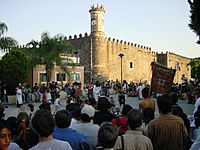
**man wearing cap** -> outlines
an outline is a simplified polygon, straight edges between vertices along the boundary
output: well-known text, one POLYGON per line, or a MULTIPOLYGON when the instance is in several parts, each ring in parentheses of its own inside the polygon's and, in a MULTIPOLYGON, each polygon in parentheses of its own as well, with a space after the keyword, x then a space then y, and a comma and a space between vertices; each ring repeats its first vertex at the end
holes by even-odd
POLYGON ((87 136, 88 142, 91 146, 91 147, 95 148, 95 147, 97 144, 97 138, 99 127, 99 125, 93 124, 92 118, 93 118, 95 111, 95 110, 91 105, 87 105, 87 104, 81 109, 80 122, 80 123, 74 125, 72 128, 80 133, 81 133, 86 136, 87 136))

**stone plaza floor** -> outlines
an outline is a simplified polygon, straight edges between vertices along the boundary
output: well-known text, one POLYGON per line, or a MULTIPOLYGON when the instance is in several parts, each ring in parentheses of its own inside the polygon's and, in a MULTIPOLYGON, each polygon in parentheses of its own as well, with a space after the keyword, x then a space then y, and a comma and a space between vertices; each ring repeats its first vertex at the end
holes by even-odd
MULTIPOLYGON (((11 104, 13 105, 8 105, 8 108, 5 108, 4 114, 5 112, 5 118, 8 118, 10 116, 17 116, 20 110, 21 111, 28 111, 28 107, 27 105, 29 104, 24 104, 22 108, 20 109, 15 106, 17 105, 11 104)), ((193 109, 193 104, 187 104, 185 100, 179 100, 178 103, 183 109, 186 114, 188 115, 192 115, 193 109)), ((126 101, 126 103, 130 105, 134 108, 138 108, 138 105, 139 101, 137 97, 128 97, 126 101)), ((61 109, 65 109, 66 103, 66 101, 65 100, 61 100, 62 105, 61 109)), ((39 103, 34 103, 36 102, 32 103, 35 107, 35 110, 37 110, 39 105, 41 104, 41 102, 39 103)), ((155 115, 156 117, 160 115, 159 114, 157 106, 156 105, 156 110, 155 115)), ((54 112, 55 108, 55 106, 53 105, 51 105, 52 110, 52 114, 54 112)), ((117 95, 112 95, 115 100, 117 99, 117 95)))

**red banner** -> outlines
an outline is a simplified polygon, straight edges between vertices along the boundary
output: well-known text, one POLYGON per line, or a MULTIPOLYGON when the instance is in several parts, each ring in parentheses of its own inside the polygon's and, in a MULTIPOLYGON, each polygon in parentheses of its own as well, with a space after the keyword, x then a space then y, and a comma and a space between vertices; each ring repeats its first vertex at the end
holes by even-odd
POLYGON ((158 93, 163 94, 167 94, 171 92, 172 85, 174 78, 174 77, 176 70, 174 69, 170 69, 164 66, 163 66, 160 64, 154 62, 150 65, 152 65, 152 74, 151 87, 152 91, 158 93))

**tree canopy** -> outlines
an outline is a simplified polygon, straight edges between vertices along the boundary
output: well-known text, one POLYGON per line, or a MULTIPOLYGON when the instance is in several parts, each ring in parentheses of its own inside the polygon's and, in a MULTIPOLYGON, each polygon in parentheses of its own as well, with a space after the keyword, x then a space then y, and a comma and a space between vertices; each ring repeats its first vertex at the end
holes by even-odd
POLYGON ((8 32, 8 28, 6 24, 2 22, 0 22, 0 50, 5 51, 9 51, 11 48, 16 46, 17 45, 17 41, 15 40, 11 37, 3 36, 3 35, 7 30, 8 32))
POLYGON ((72 66, 72 61, 70 61, 70 59, 66 62, 64 64, 62 57, 60 57, 61 52, 62 53, 73 54, 73 48, 71 44, 67 41, 62 39, 65 37, 60 34, 57 35, 53 37, 50 36, 49 33, 45 32, 41 34, 41 41, 39 42, 37 42, 33 40, 29 43, 27 44, 28 46, 29 44, 29 48, 25 48, 25 51, 29 56, 32 60, 32 65, 35 66, 41 64, 39 65, 44 65, 46 70, 46 75, 47 83, 50 81, 51 77, 51 72, 55 65, 60 66, 61 70, 62 70, 68 74, 70 73, 69 65, 72 66), (30 47, 30 46, 31 45, 33 46, 30 47))
POLYGON ((199 39, 197 41, 198 44, 200 44, 200 0, 192 0, 194 1, 188 0, 188 2, 190 6, 191 10, 190 9, 191 14, 190 18, 190 22, 189 26, 198 37, 199 39))
POLYGON ((2 82, 7 84, 8 92, 13 94, 15 93, 15 89, 18 84, 18 83, 22 83, 26 82, 27 79, 29 74, 30 68, 30 61, 27 57, 22 51, 18 50, 11 50, 10 52, 5 54, 2 58, 0 62, 0 78, 2 82))
POLYGON ((191 67, 192 77, 196 79, 196 81, 197 79, 199 83, 200 79, 200 57, 192 59, 188 65, 192 66, 191 67))

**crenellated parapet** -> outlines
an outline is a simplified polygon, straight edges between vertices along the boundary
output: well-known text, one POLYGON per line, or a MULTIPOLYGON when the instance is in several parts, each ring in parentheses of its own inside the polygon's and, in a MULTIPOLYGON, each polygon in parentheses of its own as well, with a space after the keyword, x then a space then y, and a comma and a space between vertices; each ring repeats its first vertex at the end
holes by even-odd
POLYGON ((156 53, 151 51, 151 47, 144 46, 139 44, 129 42, 117 39, 109 37, 108 39, 107 37, 107 42, 113 44, 117 44, 122 46, 120 47, 124 47, 132 49, 137 49, 141 52, 148 52, 154 54, 156 53))
POLYGON ((83 38, 88 37, 88 34, 86 33, 85 32, 84 36, 80 33, 77 37, 76 33, 75 35, 69 35, 69 37, 66 37, 66 36, 61 40, 77 40, 77 39, 81 40, 83 38), (73 37, 73 38, 72 39, 72 37, 73 37))
POLYGON ((100 5, 100 7, 98 3, 97 5, 98 6, 92 5, 90 10, 89 11, 89 12, 94 11, 101 11, 105 12, 105 10, 103 6, 104 5, 100 5))

